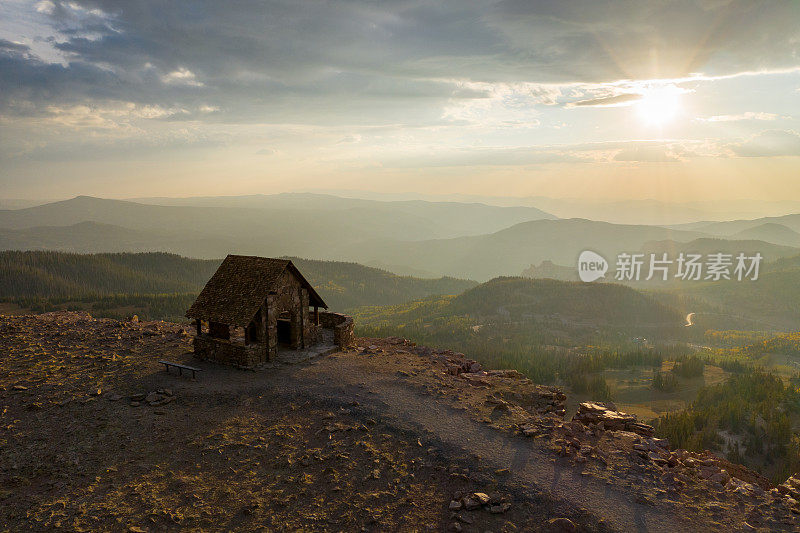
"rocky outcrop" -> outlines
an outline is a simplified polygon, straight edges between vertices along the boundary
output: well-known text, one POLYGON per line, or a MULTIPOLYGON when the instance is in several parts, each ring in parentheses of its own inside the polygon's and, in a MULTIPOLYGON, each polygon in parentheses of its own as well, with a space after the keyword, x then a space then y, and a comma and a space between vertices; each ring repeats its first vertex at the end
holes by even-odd
POLYGON ((573 420, 594 428, 602 430, 623 430, 638 434, 647 437, 653 437, 654 433, 654 429, 652 426, 638 422, 635 415, 630 414, 618 411, 610 405, 599 402, 585 402, 580 404, 577 413, 573 416, 573 420))
POLYGON ((428 357, 435 361, 445 365, 448 373, 455 376, 468 373, 473 374, 482 371, 482 365, 473 359, 469 359, 462 353, 446 349, 437 349, 425 346, 415 346, 412 351, 418 355, 428 357))

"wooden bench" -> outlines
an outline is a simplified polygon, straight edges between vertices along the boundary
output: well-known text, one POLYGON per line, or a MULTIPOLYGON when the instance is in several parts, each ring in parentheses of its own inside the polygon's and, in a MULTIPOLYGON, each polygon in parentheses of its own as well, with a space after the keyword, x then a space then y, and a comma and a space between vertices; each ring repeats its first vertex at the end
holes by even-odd
POLYGON ((195 379, 195 373, 203 370, 198 368, 197 368, 177 363, 174 362, 164 361, 163 360, 158 362, 165 365, 165 369, 168 373, 171 366, 179 370, 179 375, 182 375, 182 372, 184 369, 192 372, 192 378, 195 379))

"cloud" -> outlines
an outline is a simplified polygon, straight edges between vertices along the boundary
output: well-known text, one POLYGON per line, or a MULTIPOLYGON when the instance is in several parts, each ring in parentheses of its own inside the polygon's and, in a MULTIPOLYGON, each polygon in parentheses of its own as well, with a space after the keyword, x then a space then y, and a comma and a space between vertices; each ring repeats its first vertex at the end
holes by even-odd
POLYGON ((728 122, 752 120, 763 121, 771 121, 780 118, 787 118, 773 113, 759 112, 745 112, 745 113, 730 115, 717 115, 709 117, 694 119, 699 122, 728 122))
POLYGON ((641 144, 620 150, 614 157, 614 161, 639 162, 677 162, 682 160, 672 151, 671 147, 662 145, 651 145, 641 144))
POLYGON ((728 146, 734 154, 743 157, 759 157, 792 156, 800 157, 800 133, 792 130, 768 130, 758 134, 743 142, 728 146))
POLYGON ((51 14, 55 11, 56 7, 52 1, 48 0, 42 0, 37 2, 35 6, 36 11, 40 13, 51 14))
POLYGON ((494 147, 481 147, 456 150, 444 151, 439 153, 419 154, 385 160, 381 166, 392 168, 420 168, 479 166, 523 166, 558 163, 571 163, 588 161, 576 155, 561 150, 544 147, 522 147, 516 148, 494 147))
POLYGON ((670 163, 683 161, 689 158, 721 154, 720 148, 704 141, 651 141, 630 140, 619 141, 524 147, 476 147, 425 154, 418 154, 383 161, 383 167, 449 167, 472 166, 524 166, 560 163, 590 163, 639 162, 643 163, 666 162, 670 163))
POLYGON ((362 141, 362 136, 359 134, 350 134, 340 139, 336 144, 345 144, 358 143, 362 141))
POLYGON ((204 84, 196 79, 196 76, 193 72, 183 67, 178 68, 178 69, 163 75, 160 78, 162 82, 166 84, 185 85, 198 87, 202 87, 204 84))
POLYGON ((0 145, 0 158, 10 161, 19 160, 54 162, 102 160, 156 153, 173 152, 177 150, 205 149, 221 147, 229 144, 230 140, 227 135, 205 131, 198 128, 175 128, 162 131, 144 130, 135 127, 123 128, 116 126, 110 126, 108 135, 101 136, 93 135, 54 135, 42 140, 22 139, 18 142, 6 145, 0 145))
MULTIPOLYGON (((53 34, 39 36, 63 57, 64 72, 53 78, 43 72, 37 85, 62 83, 69 99, 92 98, 99 92, 114 93, 119 100, 136 100, 130 93, 145 88, 142 98, 186 106, 199 90, 234 121, 254 115, 245 108, 265 109, 285 105, 289 93, 314 100, 362 101, 392 98, 405 104, 427 98, 471 100, 488 96, 483 88, 455 83, 451 80, 492 84, 526 83, 546 92, 529 96, 553 104, 554 85, 687 76, 697 71, 723 76, 747 70, 796 68, 800 35, 792 3, 757 5, 745 0, 714 2, 631 0, 616 3, 563 0, 557 3, 511 0, 495 3, 447 0, 435 4, 350 2, 316 4, 310 9, 289 1, 207 3, 201 8, 189 0, 124 2, 119 0, 40 1, 25 16, 50 25, 53 34), (111 75, 97 78, 91 89, 79 80, 92 67, 111 75), (162 81, 164 93, 149 85, 154 78, 162 81)), ((610 105, 637 97, 614 94, 572 105, 610 105)), ((15 41, 5 34, 0 24, 0 36, 15 41)), ((377 102, 370 112, 379 113, 377 102)))
MULTIPOLYGON (((790 2, 763 4, 746 0, 694 1, 625 0, 621 2, 563 0, 556 2, 449 0, 438 2, 375 2, 356 0, 308 5, 289 0, 214 2, 143 0, 45 0, 0 4, 0 118, 13 125, 7 136, 25 135, 34 144, 53 141, 48 130, 59 119, 61 128, 85 129, 114 138, 118 131, 159 129, 169 122, 173 130, 198 123, 234 128, 255 124, 295 124, 358 127, 459 127, 466 131, 531 131, 546 123, 542 109, 632 105, 642 96, 643 80, 661 79, 661 86, 764 72, 795 72, 800 51, 800 28, 796 23, 796 9, 790 2), (131 103, 136 111, 118 114, 109 111, 131 103)), ((584 156, 547 151, 471 154, 475 161, 530 161, 583 160, 584 156)), ((466 154, 457 153, 439 160, 462 160, 466 154)))
POLYGON ((614 107, 628 105, 642 99, 642 94, 635 94, 627 93, 625 94, 621 94, 596 98, 595 98, 568 103, 566 107, 614 107))

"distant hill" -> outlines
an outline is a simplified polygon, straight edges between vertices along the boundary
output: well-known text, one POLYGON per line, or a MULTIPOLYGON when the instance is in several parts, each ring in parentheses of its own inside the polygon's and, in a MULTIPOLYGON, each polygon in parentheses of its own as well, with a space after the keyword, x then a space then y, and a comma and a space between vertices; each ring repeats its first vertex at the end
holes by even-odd
POLYGON ((515 318, 535 317, 541 315, 558 317, 563 320, 605 325, 633 326, 640 325, 683 325, 682 314, 635 290, 618 284, 598 283, 568 282, 550 279, 529 279, 517 277, 500 277, 462 293, 451 302, 449 311, 455 314, 467 314, 476 316, 505 315, 515 318))
MULTIPOLYGON (((511 208, 459 203, 358 201, 319 195, 275 195, 248 201, 221 200, 210 205, 153 205, 83 196, 28 208, 0 210, 0 228, 15 230, 48 227, 65 227, 88 222, 98 224, 79 228, 86 238, 72 237, 61 230, 63 239, 49 239, 60 250, 86 251, 86 239, 92 242, 92 251, 112 251, 121 248, 115 235, 109 235, 109 226, 140 232, 136 235, 123 235, 123 243, 133 239, 138 249, 163 250, 204 258, 220 257, 230 252, 258 255, 292 255, 333 259, 342 247, 370 240, 421 240, 435 238, 448 238, 494 231, 519 222, 553 216, 534 208, 511 208)), ((43 232, 57 233, 53 229, 24 233, 4 233, 9 247, 27 249, 43 247, 43 232)))
MULTIPOLYGON (((7 252, 0 252, 0 297, 8 298, 19 297, 66 298, 93 295, 178 293, 198 293, 222 260, 207 260, 191 259, 167 253, 132 253, 84 255, 58 252, 7 252)), ((476 285, 475 282, 450 278, 430 279, 397 276, 388 272, 353 263, 310 260, 291 258, 333 309, 341 310, 364 305, 390 305, 438 294, 457 294, 476 285)))
POLYGON ((433 298, 382 308, 363 308, 356 310, 357 326, 367 334, 403 334, 415 340, 437 344, 455 343, 460 347, 491 350, 492 342, 497 350, 506 342, 530 352, 533 346, 553 344, 566 346, 600 343, 604 341, 630 342, 633 336, 675 336, 685 333, 683 312, 662 303, 655 298, 628 287, 615 284, 571 282, 548 279, 530 279, 519 277, 500 277, 474 287, 455 297, 433 298))
POLYGON ((760 251, 765 262, 781 258, 794 256, 800 253, 800 249, 793 247, 776 245, 762 240, 756 240, 709 238, 701 238, 686 242, 678 242, 671 240, 646 242, 639 251, 645 253, 668 253, 670 258, 674 259, 679 253, 698 253, 704 255, 716 253, 738 254, 743 253, 750 255, 760 251))
POLYGON ((680 292, 717 306, 717 312, 734 317, 744 317, 754 322, 750 329, 796 331, 800 325, 800 269, 789 269, 777 271, 767 271, 761 274, 757 281, 731 281, 709 282, 680 292))
POLYGON ((800 254, 761 264, 759 280, 730 280, 674 283, 670 289, 661 289, 653 292, 653 296, 666 304, 690 312, 698 312, 695 321, 699 328, 786 331, 797 331, 800 327, 800 254))
POLYGON ((363 209, 384 209, 387 213, 400 212, 418 217, 443 228, 456 227, 459 234, 479 234, 498 230, 522 221, 544 219, 554 219, 558 217, 535 207, 523 206, 498 206, 475 202, 428 201, 418 200, 386 201, 341 197, 328 194, 306 193, 282 193, 271 195, 257 195, 173 198, 166 197, 154 198, 142 198, 131 200, 139 203, 168 206, 217 207, 259 209, 287 209, 307 211, 347 211, 363 209))
POLYGON ((230 245, 230 241, 222 237, 195 238, 183 237, 166 232, 135 230, 115 225, 92 222, 80 222, 67 226, 42 226, 20 229, 10 229, 0 228, 0 250, 45 250, 66 251, 80 253, 169 251, 183 255, 193 255, 199 257, 219 256, 219 250, 224 250, 230 245))
POLYGON ((635 252, 647 242, 661 240, 690 241, 704 235, 698 233, 673 230, 656 226, 623 225, 579 219, 561 220, 543 220, 524 222, 488 235, 411 242, 405 241, 373 241, 341 249, 340 256, 363 262, 380 261, 386 264, 404 264, 443 275, 483 280, 510 273, 519 273, 531 265, 547 260, 564 265, 574 265, 581 251, 588 249, 603 254, 610 261, 621 251, 635 252))
POLYGON ((772 262, 764 264, 764 268, 762 270, 765 272, 773 272, 789 270, 800 269, 800 254, 794 256, 781 258, 772 262))
POLYGON ((459 294, 477 285, 475 281, 445 277, 434 279, 425 279, 407 276, 399 276, 386 271, 354 263, 290 258, 328 304, 337 309, 348 309, 365 305, 378 305, 383 306, 407 302, 435 295, 452 295, 459 294))
MULTIPOLYGON (((309 257, 337 261, 353 261, 406 275, 433 278, 442 276, 483 281, 502 275, 517 274, 544 261, 571 269, 583 249, 598 252, 612 264, 619 252, 690 250, 705 252, 760 252, 769 260, 796 254, 798 249, 759 239, 712 240, 705 230, 686 230, 656 226, 619 224, 580 219, 556 219, 536 208, 445 202, 359 200, 307 194, 176 199, 149 199, 150 204, 84 197, 22 209, 0 210, 0 249, 37 250, 51 249, 84 253, 158 251, 211 260, 232 253, 247 255, 309 257), (167 201, 187 205, 155 205, 167 201)), ((727 229, 775 240, 792 238, 794 214, 775 222, 737 221, 750 226, 727 229)), ((573 279, 563 270, 553 276, 573 279)), ((704 223, 696 226, 702 228, 714 224, 704 223)))
POLYGON ((796 247, 800 246, 800 233, 797 232, 784 225, 775 223, 766 223, 761 225, 746 229, 732 235, 731 238, 740 239, 754 239, 780 245, 796 247))
POLYGON ((789 215, 756 218, 748 220, 735 220, 719 222, 699 222, 670 226, 675 229, 682 230, 698 231, 712 235, 718 236, 727 237, 768 224, 774 224, 783 226, 795 232, 800 232, 800 214, 787 214, 789 215))
POLYGON ((578 281, 578 276, 577 269, 573 266, 566 266, 558 265, 549 260, 547 261, 542 261, 538 266, 532 265, 521 272, 522 277, 531 278, 542 278, 557 279, 567 281, 578 281))

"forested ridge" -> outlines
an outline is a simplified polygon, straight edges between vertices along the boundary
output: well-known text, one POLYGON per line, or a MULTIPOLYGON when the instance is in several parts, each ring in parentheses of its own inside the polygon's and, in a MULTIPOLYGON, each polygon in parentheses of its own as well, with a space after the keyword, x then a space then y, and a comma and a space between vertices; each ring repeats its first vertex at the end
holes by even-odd
MULTIPOLYGON (((193 259, 163 252, 84 254, 44 251, 0 251, 0 298, 14 300, 37 311, 52 309, 67 302, 91 303, 93 309, 107 310, 120 306, 147 307, 143 311, 148 318, 179 318, 216 269, 222 260, 193 259)), ((474 286, 476 282, 451 278, 425 279, 396 275, 386 271, 353 263, 290 258, 333 310, 343 310, 367 304, 388 305, 439 294, 456 294, 474 286)))

